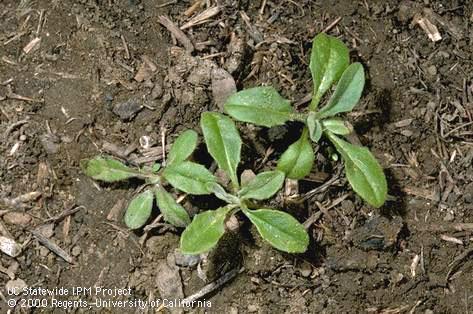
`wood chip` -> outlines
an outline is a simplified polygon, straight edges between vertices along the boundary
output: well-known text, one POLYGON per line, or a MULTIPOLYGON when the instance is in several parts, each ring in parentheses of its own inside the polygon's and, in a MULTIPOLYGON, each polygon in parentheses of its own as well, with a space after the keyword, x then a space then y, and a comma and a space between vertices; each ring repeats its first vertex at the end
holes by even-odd
POLYGON ((194 14, 194 12, 198 10, 203 4, 203 0, 198 0, 194 2, 184 13, 187 17, 189 17, 194 14))
POLYGON ((187 36, 166 16, 163 15, 158 17, 158 19, 159 23, 163 25, 168 31, 172 33, 177 40, 177 41, 181 43, 188 52, 193 52, 194 50, 194 46, 187 36))
POLYGON ((298 197, 299 193, 299 188, 298 181, 296 180, 286 178, 284 188, 284 193, 285 197, 290 199, 293 198, 298 197))
POLYGON ((124 199, 119 199, 111 209, 108 214, 107 217, 108 220, 113 221, 119 221, 121 216, 122 210, 124 207, 124 199))
POLYGON ((23 194, 15 198, 11 199, 4 198, 2 201, 7 205, 9 206, 16 207, 22 207, 24 204, 29 202, 35 200, 41 196, 40 192, 33 191, 35 192, 31 192, 23 194))
POLYGON ((416 271, 418 264, 419 266, 420 259, 420 255, 416 254, 413 259, 411 265, 410 264, 411 277, 414 278, 416 277, 416 271))
POLYGON ((445 241, 450 242, 461 245, 465 244, 463 242, 463 241, 454 237, 446 235, 440 235, 440 238, 445 241))
POLYGON ((436 42, 441 40, 442 38, 441 34, 439 32, 437 27, 428 19, 419 14, 416 14, 413 19, 413 23, 418 24, 424 31, 428 36, 431 41, 436 42))
POLYGON ((40 41, 41 43, 41 38, 37 37, 36 37, 27 44, 23 49, 23 50, 25 54, 29 54, 30 52, 38 49, 39 47, 40 41))
POLYGON ((219 6, 215 6, 207 9, 201 13, 197 15, 188 22, 181 26, 180 29, 182 30, 193 27, 193 26, 202 24, 209 21, 209 19, 215 16, 220 12, 221 8, 219 6))
POLYGON ((75 263, 74 262, 73 258, 64 250, 53 241, 44 236, 42 233, 35 230, 30 231, 36 239, 43 245, 50 250, 56 254, 67 262, 71 264, 75 263))
POLYGON ((142 58, 143 61, 138 69, 138 70, 134 78, 135 80, 139 82, 146 81, 152 78, 157 70, 157 65, 153 62, 152 62, 150 58, 144 55, 142 58))
POLYGON ((41 161, 38 166, 38 169, 36 178, 36 182, 38 186, 42 187, 46 186, 48 177, 50 176, 50 172, 48 164, 43 161, 41 161))
POLYGON ((402 128, 406 127, 410 125, 414 119, 410 118, 408 119, 403 120, 393 123, 392 125, 396 128, 402 128))

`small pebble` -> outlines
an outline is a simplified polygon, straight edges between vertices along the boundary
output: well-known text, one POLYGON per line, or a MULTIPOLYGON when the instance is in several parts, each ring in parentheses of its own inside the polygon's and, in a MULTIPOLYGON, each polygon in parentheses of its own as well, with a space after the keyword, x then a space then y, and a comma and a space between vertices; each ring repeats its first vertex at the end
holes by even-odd
POLYGON ((72 249, 71 253, 74 257, 78 257, 76 256, 80 255, 81 251, 81 247, 79 246, 74 246, 72 249))
POLYGON ((304 261, 300 268, 300 272, 303 277, 309 277, 312 273, 312 267, 309 263, 305 262, 304 261))
POLYGON ((3 217, 3 219, 7 224, 20 225, 24 226, 28 225, 31 221, 31 216, 25 213, 21 212, 7 212, 3 217))
POLYGON ((39 250, 39 254, 41 257, 45 257, 49 254, 50 250, 47 248, 42 246, 42 248, 41 246, 39 250))
POLYGON ((428 74, 432 76, 438 75, 437 74, 437 69, 435 65, 432 65, 428 67, 427 70, 428 74))
POLYGON ((22 249, 21 246, 12 239, 2 236, 0 236, 0 251, 12 257, 16 257, 20 254, 22 249))

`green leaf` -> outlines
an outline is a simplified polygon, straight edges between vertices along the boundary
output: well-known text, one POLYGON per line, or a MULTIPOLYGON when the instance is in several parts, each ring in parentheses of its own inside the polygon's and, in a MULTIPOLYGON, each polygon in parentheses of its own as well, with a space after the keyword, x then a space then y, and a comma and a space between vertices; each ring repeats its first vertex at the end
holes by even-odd
POLYGON ((231 209, 230 207, 223 207, 216 210, 206 211, 195 216, 192 222, 184 231, 181 236, 180 243, 180 248, 182 253, 196 255, 208 251, 217 244, 219 239, 221 238, 225 231, 225 220, 228 213, 231 209))
POLYGON ((309 132, 309 136, 312 141, 317 143, 320 139, 322 135, 322 127, 320 122, 316 117, 315 113, 314 112, 310 112, 307 117, 306 121, 309 132))
POLYGON ((349 64, 349 52, 347 47, 338 39, 321 33, 314 38, 312 48, 309 66, 311 71, 314 89, 313 94, 313 98, 309 108, 311 110, 315 110, 320 100, 325 93, 334 83, 338 81, 342 74, 349 64))
POLYGON ((242 198, 247 199, 264 200, 269 198, 275 194, 283 186, 285 175, 283 172, 277 170, 275 171, 269 171, 260 173, 255 177, 245 186, 240 190, 239 195, 242 198))
POLYGON ((322 108, 317 114, 319 118, 329 117, 344 112, 350 112, 358 102, 361 96, 364 87, 365 81, 363 66, 359 63, 353 63, 346 69, 337 85, 337 87, 334 93, 330 99, 327 105, 322 108))
POLYGON ((291 119, 291 114, 294 113, 289 101, 280 96, 280 94, 272 87, 256 87, 243 90, 234 94, 228 98, 224 106, 226 113, 235 119, 240 121, 247 122, 262 126, 271 127, 284 124, 291 119))
POLYGON ((309 174, 312 168, 314 161, 315 157, 314 152, 308 137, 308 131, 305 127, 301 136, 297 141, 290 145, 286 151, 282 155, 277 165, 277 169, 284 172, 288 178, 297 180, 302 178, 309 174))
POLYGON ((204 112, 201 117, 201 126, 208 151, 217 163, 220 169, 224 170, 229 176, 235 189, 239 186, 236 171, 240 161, 241 147, 242 144, 241 139, 234 123, 230 118, 221 114, 212 112, 204 112))
POLYGON ((345 162, 345 169, 347 178, 354 191, 363 199, 374 207, 379 207, 383 205, 387 196, 387 182, 383 170, 375 158, 367 148, 351 144, 341 139, 335 135, 329 132, 326 133, 328 137, 342 156, 345 162))
POLYGON ((216 197, 230 204, 240 204, 240 200, 235 196, 231 194, 227 193, 223 187, 217 183, 213 182, 210 182, 206 184, 206 186, 208 191, 213 193, 216 197))
POLYGON ((125 214, 124 220, 126 225, 131 229, 137 229, 141 227, 146 223, 149 218, 151 214, 153 202, 153 194, 150 190, 146 190, 146 191, 139 194, 134 197, 129 204, 125 214))
POLYGON ((189 161, 185 161, 175 164, 173 164, 165 168, 163 172, 163 177, 174 187, 189 194, 199 195, 210 194, 205 185, 209 182, 216 182, 216 178, 202 165, 189 161))
POLYGON ((128 167, 121 162, 117 160, 110 158, 98 156, 90 160, 85 160, 81 161, 81 167, 86 175, 91 177, 94 179, 103 181, 108 182, 113 182, 140 176, 140 173, 128 167))
POLYGON ((262 238, 268 242, 274 247, 280 250, 290 253, 302 253, 306 251, 309 243, 309 237, 303 226, 292 216, 284 212, 276 210, 266 209, 253 210, 243 209, 244 213, 256 227, 262 238))
POLYGON ((193 152, 197 145, 197 137, 198 137, 196 132, 192 130, 187 130, 179 135, 174 142, 168 154, 167 163, 169 165, 186 160, 193 152))
POLYGON ((327 119, 322 121, 323 130, 326 131, 339 135, 347 135, 353 132, 353 126, 349 123, 340 119, 334 118, 330 119, 327 119))
POLYGON ((191 221, 189 216, 186 210, 179 204, 176 201, 169 193, 160 186, 159 186, 154 190, 158 206, 165 220, 171 224, 177 227, 184 227, 188 225, 191 221))

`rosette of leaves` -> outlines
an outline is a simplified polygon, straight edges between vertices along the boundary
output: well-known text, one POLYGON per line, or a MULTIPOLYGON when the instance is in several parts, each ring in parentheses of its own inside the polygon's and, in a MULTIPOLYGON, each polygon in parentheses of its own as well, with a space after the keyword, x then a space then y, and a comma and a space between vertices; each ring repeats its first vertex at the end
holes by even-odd
POLYGON ((277 168, 285 173, 288 178, 295 179, 301 179, 310 173, 314 162, 315 156, 311 141, 318 142, 323 135, 332 143, 344 160, 346 176, 353 189, 360 197, 373 206, 378 207, 384 204, 387 196, 387 183, 383 170, 375 158, 367 148, 351 144, 342 138, 354 131, 349 123, 335 116, 341 113, 350 112, 359 101, 365 84, 365 78, 363 66, 359 63, 349 63, 349 52, 347 47, 338 39, 322 33, 314 38, 309 65, 312 76, 313 84, 312 100, 306 112, 296 112, 288 100, 283 98, 273 87, 258 87, 243 90, 234 94, 228 98, 224 106, 226 113, 237 120, 267 127, 282 125, 289 121, 299 121, 305 124, 300 138, 288 147, 279 160, 277 168), (337 86, 328 101, 324 106, 318 109, 321 99, 333 85, 337 86))
POLYGON ((176 139, 168 154, 166 166, 162 167, 157 163, 152 167, 137 169, 129 167, 120 161, 109 157, 98 156, 90 160, 83 161, 81 165, 85 174, 96 180, 108 182, 114 182, 134 178, 139 178, 145 181, 145 188, 129 202, 124 219, 126 225, 132 229, 137 229, 143 226, 148 221, 152 211, 154 200, 156 200, 157 205, 165 221, 177 227, 186 227, 191 221, 187 212, 164 187, 166 181, 174 187, 184 192, 195 195, 208 194, 206 184, 210 182, 216 182, 216 178, 202 165, 187 160, 196 148, 197 142, 197 133, 192 130, 186 130, 176 139))
POLYGON ((206 183, 207 190, 228 204, 215 210, 206 211, 195 216, 192 222, 184 231, 181 237, 180 244, 181 251, 186 254, 199 254, 207 251, 216 245, 225 232, 225 220, 231 215, 241 211, 255 226, 262 238, 276 248, 286 252, 297 253, 306 251, 309 241, 308 234, 302 225, 290 215, 282 211, 259 207, 255 202, 269 199, 282 187, 285 177, 284 173, 280 170, 261 172, 246 184, 240 184, 237 174, 237 168, 240 161, 241 148, 242 142, 233 120, 226 116, 218 113, 207 112, 202 114, 201 121, 201 126, 208 151, 216 162, 219 168, 227 174, 231 181, 230 192, 216 182, 210 182, 206 183))

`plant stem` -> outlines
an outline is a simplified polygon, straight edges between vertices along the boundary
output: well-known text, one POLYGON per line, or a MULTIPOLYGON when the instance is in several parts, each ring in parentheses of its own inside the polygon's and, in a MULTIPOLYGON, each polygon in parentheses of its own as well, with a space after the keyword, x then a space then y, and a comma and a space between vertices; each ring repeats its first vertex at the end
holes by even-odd
POLYGON ((316 110, 321 98, 320 96, 314 95, 309 106, 309 110, 311 111, 315 111, 316 110))
POLYGON ((292 121, 296 121, 300 122, 305 123, 307 119, 307 114, 303 113, 294 113, 290 116, 292 121))

